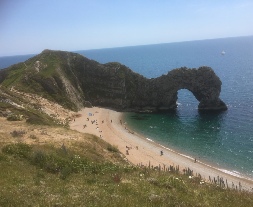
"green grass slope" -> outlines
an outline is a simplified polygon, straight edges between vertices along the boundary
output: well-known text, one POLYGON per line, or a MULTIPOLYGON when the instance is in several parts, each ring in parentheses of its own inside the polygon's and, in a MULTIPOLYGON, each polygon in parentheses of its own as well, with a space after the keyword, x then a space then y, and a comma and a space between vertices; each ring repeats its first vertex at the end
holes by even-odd
MULTIPOLYGON (((3 146, 0 155, 0 181, 1 185, 0 194, 0 206, 104 206, 206 206, 252 206, 253 202, 253 197, 251 193, 225 189, 207 184, 200 184, 200 179, 196 178, 190 179, 186 176, 165 172, 138 168, 127 164, 119 159, 116 164, 101 158, 97 161, 94 157, 95 152, 83 153, 85 148, 78 147, 74 150, 66 146, 62 147, 29 145, 28 144, 11 144, 3 146)), ((118 152, 109 152, 113 154, 118 152)), ((108 148, 103 149, 108 151, 108 148)))
POLYGON ((77 110, 77 106, 71 98, 71 94, 74 92, 69 89, 73 89, 78 95, 82 97, 82 92, 79 88, 77 78, 70 71, 71 66, 68 58, 73 58, 72 56, 78 55, 73 53, 53 51, 45 50, 40 54, 22 63, 16 64, 4 70, 0 70, 0 84, 4 87, 9 88, 14 87, 20 91, 38 94, 43 97, 61 104, 61 105, 65 107, 73 110, 77 110))

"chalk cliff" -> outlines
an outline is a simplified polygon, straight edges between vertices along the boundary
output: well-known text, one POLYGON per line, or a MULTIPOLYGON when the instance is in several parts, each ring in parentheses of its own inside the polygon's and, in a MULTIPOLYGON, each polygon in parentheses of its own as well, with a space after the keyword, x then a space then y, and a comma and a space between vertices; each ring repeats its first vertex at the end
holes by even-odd
POLYGON ((44 50, 42 53, 22 63, 17 64, 0 71, 0 84, 5 87, 15 87, 16 89, 36 93, 59 103, 65 107, 77 110, 84 106, 102 106, 124 111, 159 111, 176 109, 177 93, 179 89, 187 89, 192 92, 195 97, 199 102, 198 110, 227 110, 226 104, 219 98, 221 87, 221 82, 212 69, 208 67, 201 67, 197 69, 180 68, 169 71, 167 75, 152 79, 148 79, 134 72, 122 64, 114 62, 112 63, 102 64, 86 58, 78 54, 74 53, 60 51, 44 50))

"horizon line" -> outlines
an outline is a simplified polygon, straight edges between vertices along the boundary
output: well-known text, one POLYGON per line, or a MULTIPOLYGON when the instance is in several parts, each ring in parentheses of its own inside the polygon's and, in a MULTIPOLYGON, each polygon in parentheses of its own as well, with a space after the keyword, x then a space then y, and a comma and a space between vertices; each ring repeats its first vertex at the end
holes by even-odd
MULTIPOLYGON (((87 51, 97 50, 114 49, 121 48, 134 47, 145 46, 158 45, 165 44, 182 43, 190 42, 203 41, 212 40, 225 39, 236 38, 253 37, 253 35, 246 35, 244 36, 235 36, 227 37, 213 38, 201 39, 191 40, 179 41, 171 42, 153 43, 148 44, 132 45, 121 46, 113 47, 96 48, 90 49, 85 49, 71 50, 53 49, 48 49, 50 50, 74 52, 87 51)), ((0 58, 5 58, 7 57, 20 56, 37 55, 49 48, 44 48, 41 52, 37 53, 18 54, 14 55, 8 55, 0 56, 0 58)))

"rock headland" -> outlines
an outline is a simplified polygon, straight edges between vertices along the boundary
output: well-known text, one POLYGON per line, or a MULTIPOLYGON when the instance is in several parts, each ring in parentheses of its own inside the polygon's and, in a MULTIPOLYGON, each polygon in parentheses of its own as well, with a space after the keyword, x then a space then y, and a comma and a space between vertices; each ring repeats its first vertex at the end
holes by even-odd
POLYGON ((198 110, 209 110, 222 111, 227 109, 226 104, 219 98, 222 83, 219 78, 210 67, 201 67, 197 69, 191 69, 184 67, 173 70, 157 78, 148 79, 141 75, 134 72, 127 67, 119 63, 114 62, 103 64, 88 59, 79 54, 75 53, 60 51, 44 50, 42 53, 30 59, 23 63, 16 64, 6 69, 0 70, 0 85, 7 87, 14 87, 22 91, 27 91, 41 95, 57 102, 65 107, 78 110, 84 106, 97 106, 108 107, 122 111, 143 111, 156 112, 160 111, 173 110, 177 108, 177 94, 179 89, 186 89, 192 92, 192 93, 199 102, 198 110))

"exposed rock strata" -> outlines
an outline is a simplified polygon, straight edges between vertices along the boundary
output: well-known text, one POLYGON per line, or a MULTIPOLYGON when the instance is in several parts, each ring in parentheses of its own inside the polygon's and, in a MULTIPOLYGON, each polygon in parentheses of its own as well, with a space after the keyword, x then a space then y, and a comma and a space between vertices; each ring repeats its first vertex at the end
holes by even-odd
MULTIPOLYGON (((44 90, 54 99, 58 102, 60 102, 59 94, 67 101, 72 103, 78 108, 85 105, 101 106, 114 108, 119 110, 132 111, 156 111, 176 109, 177 93, 179 89, 187 89, 192 92, 195 97, 199 102, 198 110, 227 110, 226 104, 219 98, 221 87, 221 82, 212 69, 208 67, 201 67, 197 69, 191 69, 183 68, 175 69, 160 77, 152 79, 148 79, 132 71, 125 66, 118 63, 99 64, 98 62, 90 60, 78 54, 58 51, 45 50, 39 55, 25 62, 24 76, 20 78, 21 82, 14 83, 10 86, 21 85, 28 87, 34 81, 39 84, 37 88, 33 88, 33 92, 38 93, 44 90), (43 66, 38 71, 38 63, 43 66)), ((7 79, 11 79, 11 71, 24 65, 20 63, 20 66, 16 65, 5 70, 0 70, 0 83, 9 87, 7 79)))

